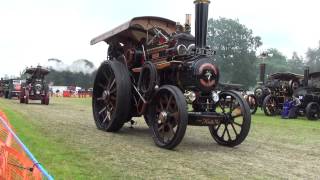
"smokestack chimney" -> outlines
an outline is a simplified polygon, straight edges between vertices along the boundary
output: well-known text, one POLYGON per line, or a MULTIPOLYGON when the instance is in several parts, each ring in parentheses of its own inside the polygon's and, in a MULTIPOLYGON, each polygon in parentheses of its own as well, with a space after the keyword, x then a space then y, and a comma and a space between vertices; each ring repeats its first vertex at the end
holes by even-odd
POLYGON ((266 64, 265 63, 261 63, 260 66, 260 83, 261 81, 263 85, 265 82, 265 74, 266 64))
POLYGON ((186 14, 185 25, 185 32, 190 34, 191 32, 191 14, 186 14))
POLYGON ((195 46, 198 48, 205 48, 206 46, 207 29, 208 13, 208 8, 210 1, 208 0, 196 0, 194 1, 195 5, 195 46))
POLYGON ((304 70, 304 79, 303 83, 304 87, 307 87, 308 86, 309 74, 309 68, 307 65, 304 70))

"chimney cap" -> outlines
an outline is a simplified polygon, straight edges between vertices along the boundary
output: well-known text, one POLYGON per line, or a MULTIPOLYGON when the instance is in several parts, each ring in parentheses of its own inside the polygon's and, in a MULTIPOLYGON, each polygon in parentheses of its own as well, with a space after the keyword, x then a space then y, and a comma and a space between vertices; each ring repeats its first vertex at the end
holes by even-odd
POLYGON ((210 3, 210 0, 195 0, 194 3, 196 4, 201 3, 205 3, 206 4, 210 3))

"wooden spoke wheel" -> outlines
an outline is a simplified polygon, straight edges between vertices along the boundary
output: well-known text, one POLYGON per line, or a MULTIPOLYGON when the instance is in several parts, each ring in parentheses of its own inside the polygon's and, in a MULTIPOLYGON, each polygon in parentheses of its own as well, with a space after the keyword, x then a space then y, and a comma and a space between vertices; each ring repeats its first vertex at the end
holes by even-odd
POLYGON ((128 119, 130 111, 131 103, 131 82, 129 76, 128 71, 125 66, 121 63, 117 61, 107 61, 102 63, 97 72, 97 74, 94 82, 94 86, 92 99, 93 113, 95 123, 98 129, 113 132, 120 130, 123 125, 128 119))
POLYGON ((188 121, 187 105, 185 98, 180 89, 174 86, 168 85, 164 85, 158 90, 153 98, 148 111, 148 117, 150 122, 150 127, 153 133, 153 138, 156 145, 160 147, 168 149, 172 149, 178 145, 182 140, 184 136, 186 129, 188 121))
POLYGON ((45 105, 49 105, 50 97, 49 99, 49 94, 47 92, 46 95, 44 97, 44 103, 45 105))
POLYGON ((219 97, 220 97, 216 110, 218 113, 222 113, 225 117, 224 121, 221 123, 213 126, 209 126, 210 132, 213 138, 218 144, 231 147, 241 144, 245 139, 249 133, 251 122, 251 118, 250 109, 248 105, 242 96, 234 91, 227 91, 219 93, 219 97))
POLYGON ((263 108, 265 115, 270 116, 274 116, 278 114, 279 113, 277 100, 275 99, 277 98, 271 95, 267 95, 269 96, 266 96, 263 102, 263 108))
POLYGON ((310 104, 309 102, 306 108, 306 116, 308 120, 318 120, 320 117, 320 108, 319 104, 314 102, 310 102, 310 104))
POLYGON ((25 91, 26 90, 22 89, 19 96, 20 102, 21 103, 25 103, 25 91))
POLYGON ((24 102, 25 104, 29 104, 29 91, 27 88, 25 91, 25 95, 24 102))
POLYGON ((250 109, 250 113, 253 114, 255 114, 257 110, 258 106, 257 97, 256 99, 255 95, 251 94, 249 95, 247 95, 245 99, 246 100, 248 104, 250 109))

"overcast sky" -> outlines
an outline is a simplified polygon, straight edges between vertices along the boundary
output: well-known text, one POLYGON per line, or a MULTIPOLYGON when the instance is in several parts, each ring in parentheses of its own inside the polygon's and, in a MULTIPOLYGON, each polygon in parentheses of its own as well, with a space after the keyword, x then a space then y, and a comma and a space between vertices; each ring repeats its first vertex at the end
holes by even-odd
MULTIPOLYGON (((12 0, 0 0, 0 77, 6 74, 11 75, 17 75, 27 66, 40 64, 44 66, 49 58, 58 58, 69 64, 75 60, 83 58, 90 60, 98 66, 102 60, 106 58, 107 44, 99 43, 93 46, 89 45, 90 39, 136 16, 150 15, 155 16, 162 16, 177 21, 184 22, 184 14, 192 12, 194 21, 194 9, 193 0, 126 0, 12 0)), ((289 1, 279 0, 212 0, 209 9, 209 17, 215 18, 222 17, 237 19, 253 31, 255 35, 261 36, 264 46, 260 49, 277 48, 289 58, 294 50, 303 56, 308 47, 317 47, 320 36, 319 10, 320 0, 293 0, 289 1)))

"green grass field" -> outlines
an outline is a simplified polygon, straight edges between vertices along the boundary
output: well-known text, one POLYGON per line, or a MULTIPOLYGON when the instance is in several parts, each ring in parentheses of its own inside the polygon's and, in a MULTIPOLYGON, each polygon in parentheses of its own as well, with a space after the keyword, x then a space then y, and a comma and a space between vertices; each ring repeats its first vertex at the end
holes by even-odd
POLYGON ((285 120, 275 117, 265 117, 260 111, 252 117, 251 130, 246 140, 240 145, 234 148, 220 146, 211 138, 208 128, 188 126, 186 135, 181 144, 173 151, 161 149, 154 145, 150 132, 143 120, 137 119, 137 125, 132 129, 127 125, 118 133, 108 133, 97 130, 93 120, 90 99, 66 98, 52 98, 50 106, 43 106, 37 102, 28 105, 19 104, 17 100, 7 100, 0 98, 0 109, 4 110, 17 133, 41 163, 56 179, 236 179, 240 178, 261 179, 294 179, 298 178, 307 179, 320 179, 320 121, 309 121, 305 119, 285 120))

